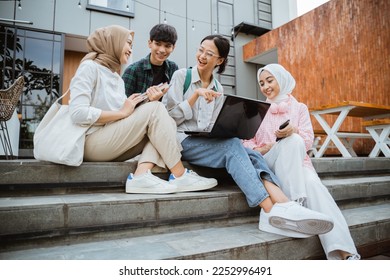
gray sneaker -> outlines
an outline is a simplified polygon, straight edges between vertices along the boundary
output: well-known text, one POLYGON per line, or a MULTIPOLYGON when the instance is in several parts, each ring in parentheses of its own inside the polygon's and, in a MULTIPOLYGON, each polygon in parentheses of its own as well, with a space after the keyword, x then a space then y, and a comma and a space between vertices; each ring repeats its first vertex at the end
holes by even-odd
POLYGON ((214 187, 218 184, 217 180, 213 178, 207 178, 200 176, 195 172, 191 170, 186 169, 184 174, 181 176, 177 178, 172 174, 170 175, 169 180, 169 184, 170 184, 177 187, 176 193, 177 192, 183 192, 198 191, 210 189, 214 187))
POLYGON ((149 169, 146 173, 138 176, 134 176, 131 172, 129 175, 126 182, 126 193, 149 194, 163 194, 176 193, 177 187, 153 175, 149 169))

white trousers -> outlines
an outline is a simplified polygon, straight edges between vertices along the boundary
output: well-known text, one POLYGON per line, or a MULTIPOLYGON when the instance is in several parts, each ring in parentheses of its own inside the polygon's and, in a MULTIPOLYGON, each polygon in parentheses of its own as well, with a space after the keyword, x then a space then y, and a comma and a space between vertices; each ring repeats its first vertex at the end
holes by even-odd
POLYGON ((345 219, 336 203, 326 187, 322 183, 316 172, 311 168, 303 165, 303 161, 306 155, 305 145, 303 140, 298 134, 294 134, 275 144, 269 152, 264 155, 265 160, 271 169, 276 175, 280 181, 283 192, 292 200, 297 200, 305 198, 307 208, 327 215, 333 219, 334 227, 331 231, 325 234, 319 235, 320 241, 328 259, 341 259, 337 250, 341 250, 353 254, 358 254, 345 219))

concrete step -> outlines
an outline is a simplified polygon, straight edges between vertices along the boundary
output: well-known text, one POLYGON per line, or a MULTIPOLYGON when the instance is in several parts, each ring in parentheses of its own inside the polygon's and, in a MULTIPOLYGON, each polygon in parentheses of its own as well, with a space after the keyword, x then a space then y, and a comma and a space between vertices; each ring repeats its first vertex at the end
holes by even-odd
MULTIPOLYGON (((58 187, 70 186, 76 188, 85 189, 92 188, 96 190, 99 188, 106 190, 124 186, 127 177, 130 172, 134 172, 137 162, 136 160, 131 160, 127 162, 87 162, 78 167, 71 167, 33 160, 0 160, 0 194, 5 191, 10 190, 26 190, 27 187, 30 192, 37 187, 44 187, 50 185, 50 189, 54 190, 58 187)), ((313 159, 313 164, 318 173, 321 178, 334 178, 341 175, 346 176, 360 176, 372 174, 386 174, 390 175, 390 158, 321 158, 319 159, 313 159)), ((196 171, 205 176, 214 177, 222 182, 231 179, 224 169, 214 169, 195 166, 185 163, 186 166, 196 171)), ((163 173, 159 175, 163 178, 168 178, 168 173, 163 173)))
MULTIPOLYGON (((132 236, 139 234, 150 234, 157 230, 163 232, 170 229, 166 226, 185 228, 204 226, 210 223, 225 225, 231 223, 232 219, 237 221, 246 222, 252 218, 257 219, 258 209, 249 208, 244 196, 237 186, 225 184, 208 191, 171 194, 167 195, 127 194, 123 192, 105 193, 71 194, 36 196, 6 197, 0 198, 0 244, 34 241, 48 237, 60 239, 69 238, 91 238, 91 235, 112 235, 115 231, 117 235, 124 234, 132 236)), ((372 177, 329 179, 323 181, 338 204, 344 209, 386 203, 390 200, 390 176, 370 176, 372 177)))
MULTIPOLYGON (((138 248, 141 255, 135 255, 134 259, 143 258, 246 258, 254 252, 260 252, 257 258, 286 259, 286 257, 276 256, 268 249, 288 245, 279 253, 288 255, 302 243, 309 245, 310 250, 309 254, 293 254, 292 259, 316 258, 323 252, 316 237, 303 240, 288 239, 259 232, 257 226, 259 209, 248 207, 244 196, 225 170, 205 168, 184 164, 204 176, 218 178, 219 185, 210 191, 163 195, 132 195, 124 193, 124 186, 128 173, 134 171, 137 164, 136 160, 118 163, 84 163, 79 167, 70 167, 32 160, 0 161, 0 247, 2 252, 21 252, 20 256, 32 254, 39 254, 36 248, 62 248, 66 245, 85 247, 85 251, 70 255, 46 252, 50 258, 90 258, 92 249, 88 246, 116 248, 118 244, 144 244, 146 248, 162 248, 167 247, 167 256, 143 256, 140 252, 149 251, 138 248), (181 241, 176 245, 187 250, 185 236, 215 241, 208 251, 170 256, 172 250, 160 236, 173 240, 177 238, 181 241), (233 245, 224 249, 212 250, 219 245, 217 236, 221 237, 226 232, 228 240, 238 235, 253 238, 247 243, 233 245), (312 245, 317 249, 312 253, 312 245)), ((377 253, 390 243, 388 236, 380 232, 388 228, 388 218, 363 213, 361 209, 369 211, 388 209, 390 198, 390 159, 386 158, 371 159, 367 158, 344 159, 338 158, 324 158, 312 160, 317 172, 344 213, 358 213, 365 216, 351 224, 351 230, 355 231, 356 242, 366 249, 376 245, 377 253)), ((102 258, 107 259, 116 259, 115 250, 107 250, 102 258)), ((168 173, 159 173, 160 178, 167 179, 168 173)), ((192 245, 201 248, 202 244, 192 245)))
MULTIPOLYGON (((113 260, 202 259, 231 259, 272 260, 305 259, 323 259, 324 255, 318 237, 314 236, 306 239, 300 239, 288 238, 277 235, 258 231, 257 222, 230 226, 211 226, 201 229, 195 229, 169 233, 162 233, 146 236, 121 238, 102 241, 67 244, 59 246, 37 246, 31 249, 21 250, 1 250, 0 259, 15 260, 21 259, 26 260, 104 260, 108 259, 113 260)), ((370 257, 369 251, 363 249, 376 244, 383 244, 382 249, 377 247, 375 254, 389 251, 390 239, 390 203, 379 205, 342 210, 346 219, 357 247, 362 249, 361 253, 363 258, 370 257)))

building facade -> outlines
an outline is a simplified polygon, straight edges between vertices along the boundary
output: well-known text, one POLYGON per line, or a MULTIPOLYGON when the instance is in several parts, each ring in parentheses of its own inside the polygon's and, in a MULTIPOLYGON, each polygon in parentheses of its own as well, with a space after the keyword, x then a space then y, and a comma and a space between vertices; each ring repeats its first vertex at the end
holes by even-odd
POLYGON ((88 35, 97 28, 113 24, 120 25, 135 31, 132 61, 136 61, 150 53, 147 44, 149 31, 155 24, 165 22, 174 26, 179 34, 175 50, 169 57, 181 67, 188 67, 195 64, 195 52, 201 39, 207 35, 214 33, 222 34, 231 40, 231 49, 228 66, 224 74, 217 77, 223 85, 226 93, 235 94, 256 98, 262 98, 258 91, 256 80, 256 71, 259 65, 244 62, 242 48, 246 43, 272 29, 275 21, 278 26, 296 17, 296 0, 287 1, 281 0, 127 0, 36 0, 32 1, 22 0, 0 1, 0 88, 7 88, 20 75, 25 75, 26 83, 18 110, 20 125, 19 148, 20 156, 31 156, 34 131, 50 104, 68 88, 71 79, 86 50, 85 42, 88 35))

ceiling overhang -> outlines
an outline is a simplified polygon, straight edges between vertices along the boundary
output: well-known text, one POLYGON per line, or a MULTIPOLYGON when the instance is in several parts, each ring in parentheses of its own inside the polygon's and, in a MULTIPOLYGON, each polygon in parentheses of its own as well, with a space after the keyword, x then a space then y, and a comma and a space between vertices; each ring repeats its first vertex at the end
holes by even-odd
POLYGON ((238 33, 244 33, 248 35, 251 35, 260 36, 270 31, 270 29, 266 28, 260 26, 245 22, 241 22, 241 23, 233 27, 232 34, 233 32, 234 37, 236 37, 238 33))

